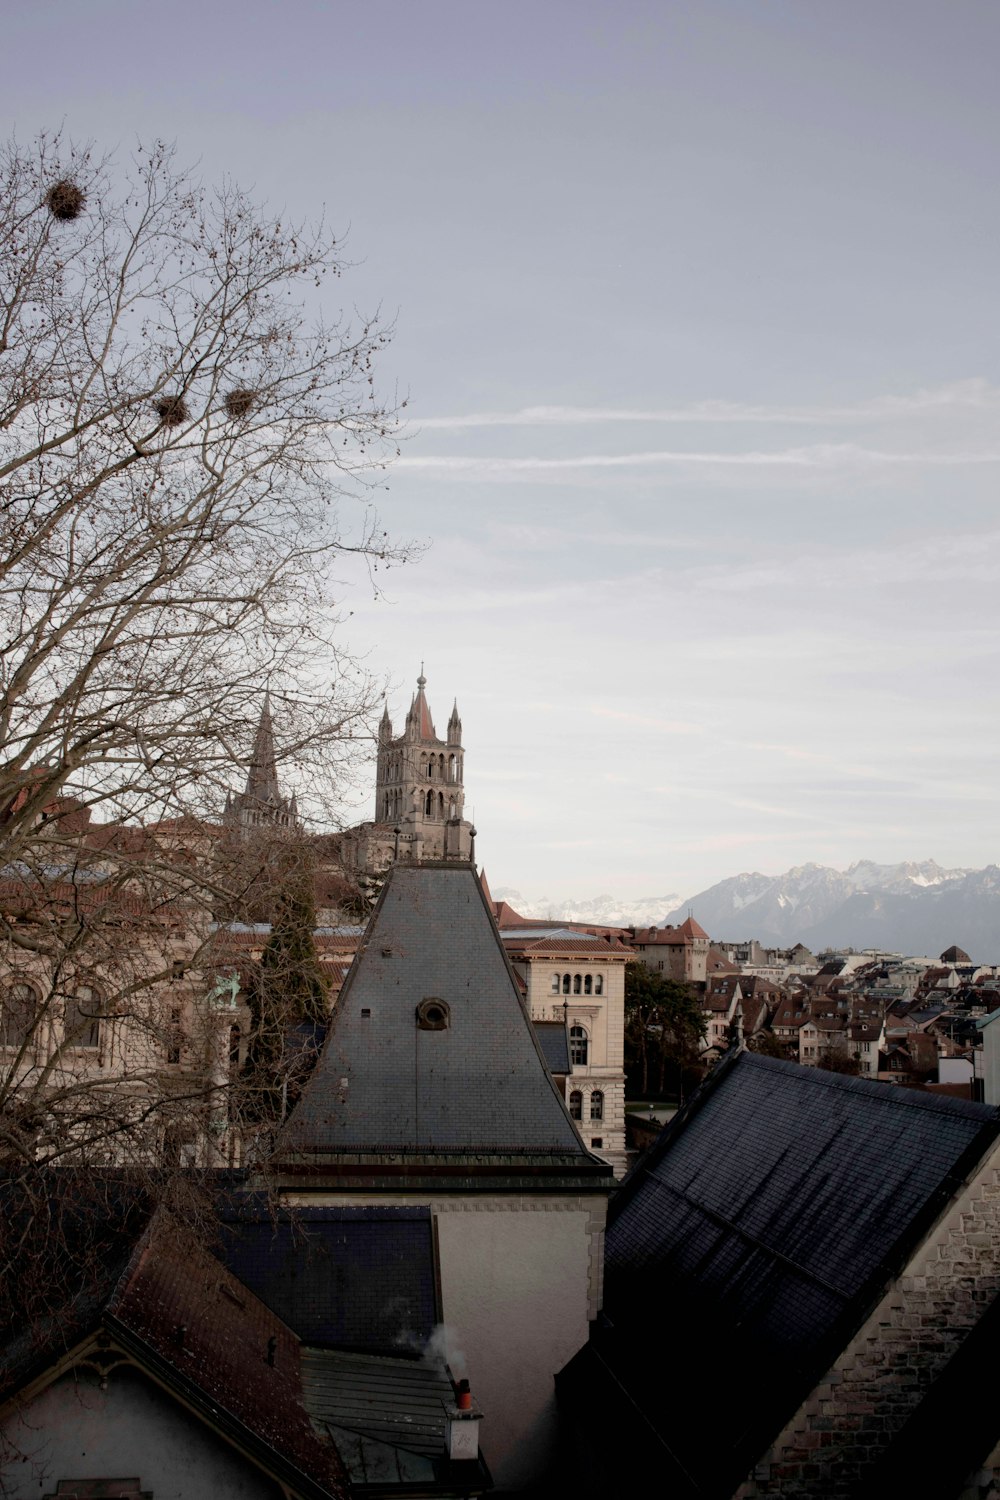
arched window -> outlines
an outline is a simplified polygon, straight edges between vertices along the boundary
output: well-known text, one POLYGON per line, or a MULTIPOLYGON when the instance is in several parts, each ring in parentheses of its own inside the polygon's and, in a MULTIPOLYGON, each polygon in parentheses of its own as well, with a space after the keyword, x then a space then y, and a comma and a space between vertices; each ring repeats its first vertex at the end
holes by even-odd
POLYGON ((593 1121, 599 1121, 604 1119, 604 1096, 601 1090, 596 1090, 591 1093, 590 1100, 590 1119, 593 1121))
POLYGON ((38 1000, 36 992, 32 985, 23 981, 15 981, 3 992, 0 1014, 0 1046, 19 1049, 27 1038, 35 1022, 38 1000))
POLYGON ((562 993, 567 996, 570 992, 571 978, 570 974, 564 974, 562 977, 562 993))
POLYGON ((433 791, 428 791, 426 794, 425 807, 425 814, 429 817, 433 814, 434 796, 433 791))
POLYGON ((553 973, 551 977, 551 983, 550 987, 553 994, 558 994, 560 990, 560 975, 557 973, 553 973))
POLYGON ((65 1036, 70 1046, 76 1048, 98 1048, 100 1044, 100 1014, 101 1002, 98 992, 91 986, 83 984, 77 987, 73 996, 67 1000, 65 1012, 65 1036))
POLYGON ((438 759, 438 769, 439 779, 443 780, 445 775, 445 761, 443 753, 440 753, 438 759))
POLYGON ((592 993, 593 983, 593 977, 589 974, 584 977, 584 993, 588 995, 592 993))
POLYGON ((449 755, 448 764, 448 778, 450 782, 456 781, 456 755, 453 753, 449 755))
POLYGON ((444 800, 443 793, 438 793, 438 816, 442 821, 444 818, 444 800))
POLYGON ((597 996, 603 993, 604 983, 603 976, 599 974, 594 976, 594 992, 597 996))
POLYGON ((579 1090, 575 1090, 570 1093, 569 1103, 569 1107, 571 1118, 578 1121, 582 1120, 582 1094, 579 1090))
POLYGON ((582 991, 582 980, 580 974, 575 974, 573 981, 573 993, 579 995, 582 991))
POLYGON ((570 1057, 572 1066, 585 1066, 588 1060, 589 1042, 587 1034, 584 1028, 577 1023, 570 1028, 570 1057))

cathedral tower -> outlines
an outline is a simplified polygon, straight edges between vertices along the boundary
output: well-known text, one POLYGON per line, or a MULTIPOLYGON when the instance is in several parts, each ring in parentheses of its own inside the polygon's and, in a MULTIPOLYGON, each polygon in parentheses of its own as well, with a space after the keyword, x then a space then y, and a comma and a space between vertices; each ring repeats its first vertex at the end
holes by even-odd
POLYGON ((379 725, 375 822, 399 831, 399 855, 405 859, 469 859, 471 854, 471 825, 464 820, 464 756, 461 721, 455 703, 448 724, 446 740, 438 739, 425 693, 426 679, 421 671, 401 735, 394 737, 387 707, 379 725))

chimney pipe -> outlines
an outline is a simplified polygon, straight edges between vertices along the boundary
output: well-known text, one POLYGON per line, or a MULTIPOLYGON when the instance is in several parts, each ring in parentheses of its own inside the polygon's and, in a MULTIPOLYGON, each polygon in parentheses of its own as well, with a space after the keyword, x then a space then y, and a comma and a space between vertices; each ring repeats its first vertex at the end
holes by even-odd
POLYGON ((477 1459, 479 1450, 478 1435, 478 1422, 482 1420, 483 1413, 473 1405, 469 1381, 464 1379, 455 1383, 455 1404, 447 1408, 448 1421, 447 1425, 448 1455, 451 1460, 462 1461, 473 1461, 477 1459))

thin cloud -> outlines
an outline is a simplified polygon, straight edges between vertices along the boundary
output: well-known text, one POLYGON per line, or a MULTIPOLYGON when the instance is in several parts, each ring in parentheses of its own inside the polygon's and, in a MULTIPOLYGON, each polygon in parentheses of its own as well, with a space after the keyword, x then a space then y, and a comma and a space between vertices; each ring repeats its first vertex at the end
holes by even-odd
POLYGON ((621 711, 597 705, 591 705, 589 711, 592 715, 638 726, 654 728, 662 732, 685 735, 705 733, 705 726, 689 722, 672 720, 621 711))
POLYGON ((894 451, 870 449, 851 444, 820 444, 767 451, 757 450, 734 453, 679 450, 664 450, 617 454, 593 454, 559 458, 435 455, 405 455, 396 461, 394 469, 428 473, 443 479, 513 480, 520 476, 531 477, 539 474, 642 467, 701 466, 740 468, 775 467, 821 469, 867 466, 926 465, 941 467, 988 465, 1000 462, 1000 449, 990 449, 950 452, 894 451))
POLYGON ((658 408, 579 407, 562 405, 533 406, 510 412, 494 411, 415 419, 420 430, 455 430, 490 427, 587 425, 601 423, 835 424, 858 421, 873 421, 952 410, 997 411, 1000 407, 1000 389, 979 378, 900 396, 884 396, 853 405, 774 407, 720 400, 708 400, 685 406, 658 408))

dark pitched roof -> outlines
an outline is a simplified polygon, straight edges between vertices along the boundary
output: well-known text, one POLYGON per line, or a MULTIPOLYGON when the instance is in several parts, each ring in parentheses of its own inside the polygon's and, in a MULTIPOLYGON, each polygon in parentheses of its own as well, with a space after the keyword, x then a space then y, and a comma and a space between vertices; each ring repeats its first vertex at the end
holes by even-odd
POLYGON ((310 1207, 278 1211, 254 1198, 224 1204, 220 1254, 229 1268, 308 1345, 350 1350, 398 1353, 400 1349, 418 1350, 426 1345, 439 1318, 431 1215, 429 1207, 310 1207))
POLYGON ((540 1048, 474 869, 470 864, 395 865, 387 879, 355 964, 342 991, 323 1054, 277 1143, 275 1164, 290 1171, 327 1169, 398 1171, 421 1162, 428 1170, 479 1171, 486 1163, 529 1166, 534 1170, 606 1178, 609 1170, 583 1148, 565 1106, 544 1065, 540 1048), (421 1026, 417 1012, 426 1003, 446 1015, 446 1025, 421 1026))
POLYGON ((380 1485, 397 1486, 445 1486, 464 1495, 480 1493, 491 1483, 483 1460, 452 1461, 447 1458, 447 1409, 454 1404, 454 1387, 445 1365, 430 1359, 390 1359, 328 1351, 304 1350, 303 1371, 306 1401, 314 1421, 329 1433, 345 1460, 352 1482, 360 1488, 380 1485))
POLYGON ((552 1074, 560 1076, 569 1074, 571 1067, 567 1026, 564 1021, 541 1021, 535 1020, 532 1024, 547 1065, 552 1074))
POLYGON ((625 1386, 647 1441, 663 1456, 678 1496, 728 1496, 868 1313, 886 1283, 946 1205, 958 1184, 1000 1135, 1000 1110, 796 1066, 744 1052, 730 1054, 627 1179, 611 1206, 606 1242, 605 1329, 566 1373, 567 1382, 592 1381, 598 1403, 609 1372, 625 1386), (705 1395, 715 1389, 740 1394, 726 1409, 726 1445, 719 1446, 717 1407, 705 1395), (667 1381, 661 1357, 665 1346, 685 1349, 683 1379, 667 1381))

